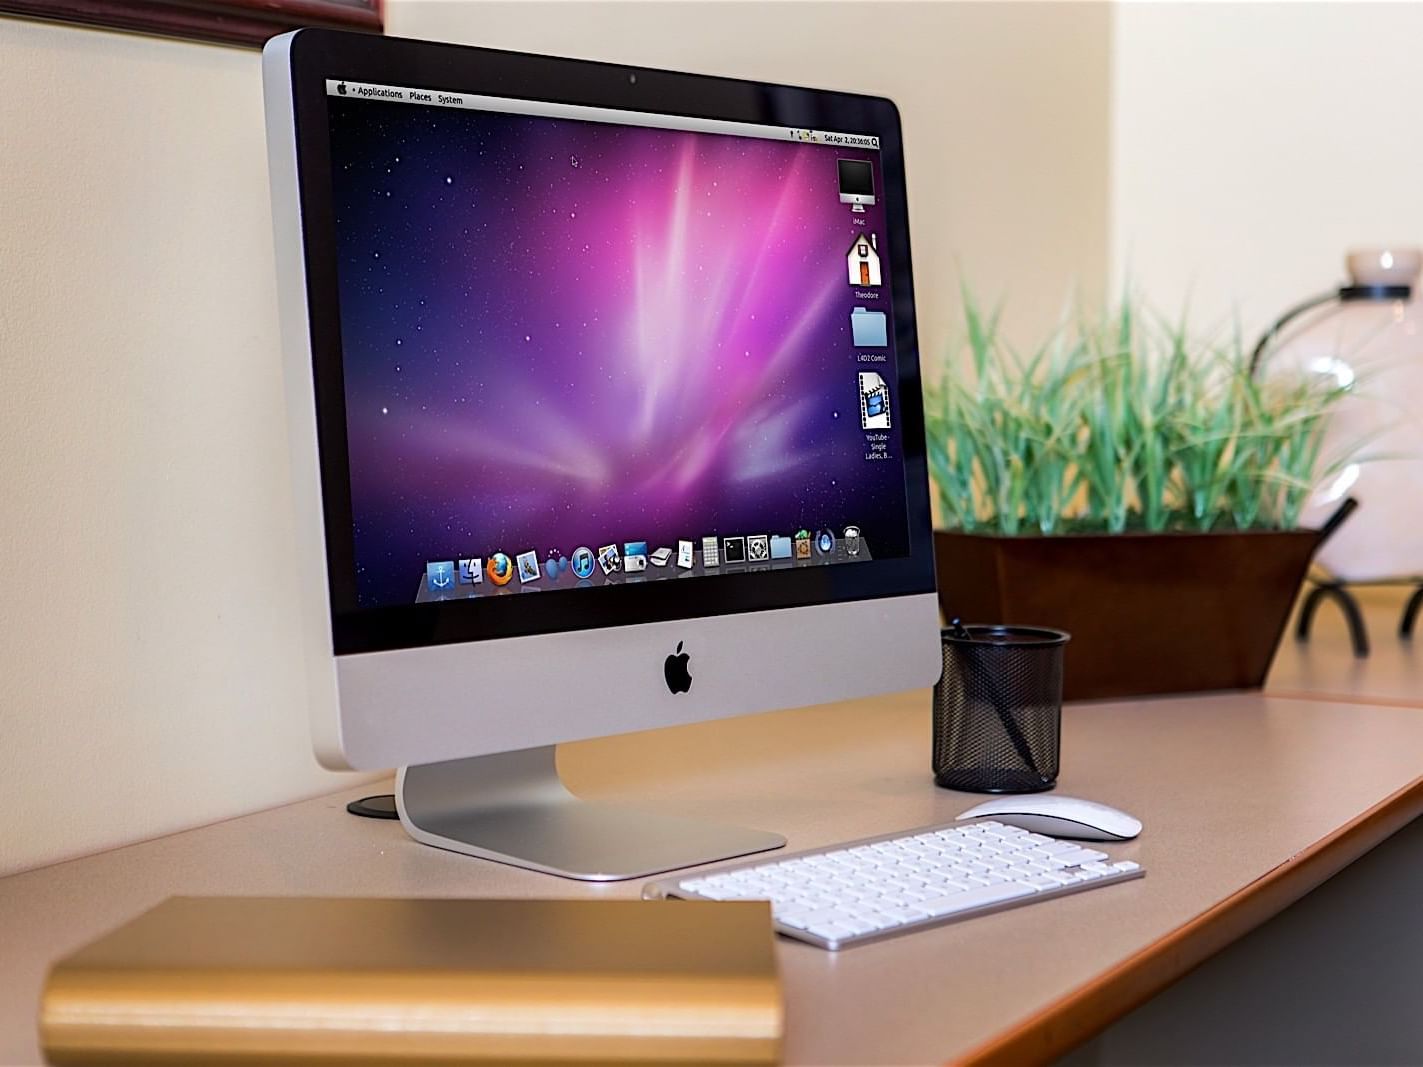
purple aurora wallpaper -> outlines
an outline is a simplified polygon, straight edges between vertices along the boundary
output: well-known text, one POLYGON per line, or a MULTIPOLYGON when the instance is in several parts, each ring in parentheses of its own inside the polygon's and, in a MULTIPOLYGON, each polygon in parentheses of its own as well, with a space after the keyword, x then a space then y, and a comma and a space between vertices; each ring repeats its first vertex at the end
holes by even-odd
POLYGON ((340 302, 359 604, 410 602, 429 561, 622 543, 858 525, 878 558, 907 553, 907 523, 892 335, 869 367, 852 339, 851 314, 857 306, 890 313, 888 256, 882 285, 867 294, 847 278, 847 252, 858 237, 874 232, 884 254, 883 200, 857 215, 839 199, 836 159, 876 154, 824 145, 334 98, 329 101, 340 302), (876 370, 890 385, 890 428, 873 451, 862 423, 859 371, 876 370))

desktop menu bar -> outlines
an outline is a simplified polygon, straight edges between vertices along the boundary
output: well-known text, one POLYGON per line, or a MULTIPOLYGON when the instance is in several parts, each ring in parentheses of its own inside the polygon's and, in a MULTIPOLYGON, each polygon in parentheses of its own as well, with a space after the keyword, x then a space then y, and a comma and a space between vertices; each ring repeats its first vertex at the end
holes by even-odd
POLYGON ((326 81, 326 95, 357 99, 588 121, 817 144, 878 151, 881 145, 877 136, 847 132, 815 130, 538 101, 332 79, 326 81))

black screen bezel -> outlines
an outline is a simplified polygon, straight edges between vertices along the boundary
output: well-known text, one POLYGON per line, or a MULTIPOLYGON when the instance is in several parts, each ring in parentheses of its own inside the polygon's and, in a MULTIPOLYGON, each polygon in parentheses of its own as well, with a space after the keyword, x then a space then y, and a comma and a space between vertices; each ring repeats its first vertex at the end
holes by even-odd
POLYGON ((929 495, 900 123, 897 108, 888 99, 650 69, 310 28, 295 34, 290 49, 297 164, 334 652, 347 654, 929 593, 935 590, 929 495), (342 361, 326 88, 327 79, 334 79, 800 128, 840 130, 879 136, 891 278, 910 555, 855 563, 604 586, 595 594, 580 589, 363 608, 358 606, 342 361))

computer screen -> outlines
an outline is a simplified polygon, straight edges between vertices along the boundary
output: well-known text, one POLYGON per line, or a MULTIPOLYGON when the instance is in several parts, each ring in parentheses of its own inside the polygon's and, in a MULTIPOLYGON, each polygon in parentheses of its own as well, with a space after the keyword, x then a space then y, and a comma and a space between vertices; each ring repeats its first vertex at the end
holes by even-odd
POLYGON ((680 579, 722 581, 732 573, 835 567, 906 556, 910 551, 885 198, 853 212, 841 198, 847 159, 882 189, 878 138, 860 131, 796 129, 331 80, 326 87, 356 604, 360 609, 427 601, 512 595, 680 579))

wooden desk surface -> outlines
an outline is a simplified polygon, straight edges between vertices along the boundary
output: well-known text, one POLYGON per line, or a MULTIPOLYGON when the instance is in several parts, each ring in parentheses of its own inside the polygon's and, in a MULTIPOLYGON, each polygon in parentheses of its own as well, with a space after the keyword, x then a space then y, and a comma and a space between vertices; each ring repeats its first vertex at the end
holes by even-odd
MULTIPOLYGON (((1120 805, 1145 821, 1141 839, 1105 848, 1147 866, 1147 878, 832 954, 791 942, 780 942, 788 997, 788 1063, 924 1063, 971 1057, 1020 1063, 1049 1058, 1089 1035, 1285 905, 1423 811, 1423 718, 1388 707, 1227 694, 1168 701, 1073 706, 1066 710, 1061 791, 1120 805)), ((0 1063, 36 1063, 35 1017, 43 975, 52 960, 172 894, 244 894, 490 896, 634 896, 641 882, 591 887, 436 850, 410 841, 396 822, 354 819, 342 807, 367 786, 0 880, 0 1063)), ((569 784, 585 794, 779 829, 794 850, 951 819, 975 798, 934 788, 929 777, 929 696, 917 693, 569 745, 561 757, 569 784)))
POLYGON ((1298 604, 1267 679, 1266 691, 1273 694, 1417 708, 1423 708, 1423 619, 1411 640, 1398 637, 1398 622, 1410 590, 1398 588, 1365 588, 1357 592, 1370 640, 1371 654, 1363 659, 1354 656, 1343 617, 1335 604, 1326 601, 1317 610, 1309 640, 1301 642, 1294 637, 1298 604))

